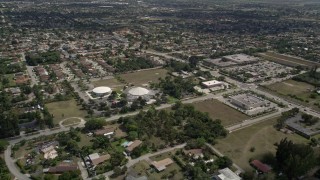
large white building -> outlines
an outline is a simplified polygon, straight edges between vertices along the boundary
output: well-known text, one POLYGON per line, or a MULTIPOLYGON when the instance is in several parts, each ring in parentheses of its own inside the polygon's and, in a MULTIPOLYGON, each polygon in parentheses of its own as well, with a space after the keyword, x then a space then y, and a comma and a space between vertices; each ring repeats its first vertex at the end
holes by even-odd
POLYGON ((221 86, 224 86, 224 83, 216 80, 212 80, 210 81, 206 81, 201 83, 204 87, 209 88, 221 86))
POLYGON ((145 89, 147 88, 139 87, 131 87, 133 88, 128 88, 126 91, 127 97, 129 101, 132 101, 140 97, 146 100, 147 101, 148 101, 154 96, 154 92, 151 90, 145 89))
POLYGON ((97 87, 92 90, 93 93, 97 96, 103 97, 104 96, 111 94, 112 91, 111 88, 104 86, 99 86, 101 87, 97 87))

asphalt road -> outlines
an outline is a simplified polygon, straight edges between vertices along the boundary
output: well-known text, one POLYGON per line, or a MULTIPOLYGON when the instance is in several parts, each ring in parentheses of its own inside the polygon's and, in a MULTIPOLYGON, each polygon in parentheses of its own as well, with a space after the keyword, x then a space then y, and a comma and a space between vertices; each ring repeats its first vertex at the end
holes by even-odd
POLYGON ((4 154, 5 158, 6 165, 12 174, 19 180, 26 180, 31 179, 25 174, 21 173, 19 169, 16 165, 14 161, 12 159, 10 155, 11 155, 11 145, 9 145, 7 149, 6 149, 4 154))

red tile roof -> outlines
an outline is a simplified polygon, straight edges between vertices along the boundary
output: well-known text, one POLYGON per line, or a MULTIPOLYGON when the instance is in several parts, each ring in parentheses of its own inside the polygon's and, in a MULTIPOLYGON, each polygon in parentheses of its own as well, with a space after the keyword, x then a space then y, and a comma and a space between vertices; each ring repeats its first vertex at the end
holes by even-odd
POLYGON ((253 160, 252 162, 251 160, 251 165, 253 166, 258 170, 264 173, 266 173, 270 172, 272 168, 269 166, 263 163, 258 160, 253 160))

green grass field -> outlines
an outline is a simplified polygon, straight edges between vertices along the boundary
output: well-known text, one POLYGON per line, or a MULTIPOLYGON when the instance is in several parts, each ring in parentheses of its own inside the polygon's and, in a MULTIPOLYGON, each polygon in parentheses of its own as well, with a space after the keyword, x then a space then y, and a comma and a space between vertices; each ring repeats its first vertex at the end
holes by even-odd
POLYGON ((318 95, 317 94, 316 98, 310 98, 310 96, 315 89, 316 88, 312 85, 307 83, 295 81, 293 80, 288 80, 281 82, 277 83, 267 86, 268 89, 271 90, 276 93, 291 99, 299 103, 304 103, 305 105, 309 105, 316 109, 318 108, 312 104, 318 102, 319 104, 320 100, 320 96, 318 95), (303 100, 303 102, 288 96, 289 94, 294 95, 303 100))
POLYGON ((107 79, 103 80, 93 81, 91 83, 94 87, 105 86, 107 86, 114 90, 122 89, 122 88, 126 85, 120 82, 115 78, 112 79, 107 79))
POLYGON ((270 85, 267 87, 281 94, 286 95, 291 94, 299 96, 305 96, 311 93, 315 88, 315 87, 309 84, 292 80, 288 80, 281 82, 270 85))
POLYGON ((120 77, 124 79, 126 82, 131 83, 136 86, 140 86, 144 84, 146 84, 150 82, 158 82, 159 77, 163 78, 165 77, 168 71, 165 69, 153 69, 151 70, 147 70, 139 71, 131 73, 125 74, 120 75, 120 77))
POLYGON ((228 135, 226 138, 218 140, 217 144, 215 146, 220 152, 229 157, 238 165, 246 171, 250 172, 254 169, 248 164, 251 158, 262 160, 263 156, 270 153, 274 154, 276 152, 275 143, 280 142, 281 139, 286 138, 296 143, 307 143, 308 140, 296 134, 286 134, 276 130, 273 126, 276 122, 276 118, 269 120, 246 128, 241 130, 236 131, 228 135), (252 147, 256 148, 254 152, 249 152, 252 147))
POLYGON ((203 102, 195 103, 193 104, 196 109, 202 112, 207 112, 209 115, 213 120, 218 119, 220 119, 222 123, 222 125, 227 126, 238 123, 249 118, 250 117, 232 108, 217 100, 208 100, 203 102))
POLYGON ((78 106, 75 100, 70 100, 68 101, 62 101, 45 104, 51 114, 53 114, 54 118, 54 124, 58 124, 61 120, 71 117, 82 117, 84 118, 87 114, 87 112, 79 109, 82 107, 78 106))

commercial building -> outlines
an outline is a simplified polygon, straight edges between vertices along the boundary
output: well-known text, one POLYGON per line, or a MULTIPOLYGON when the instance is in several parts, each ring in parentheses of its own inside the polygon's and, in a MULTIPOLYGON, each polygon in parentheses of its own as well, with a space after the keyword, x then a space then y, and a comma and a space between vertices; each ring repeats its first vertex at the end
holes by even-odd
POLYGON ((246 93, 245 94, 241 94, 233 96, 230 97, 231 103, 244 110, 251 110, 260 107, 267 106, 267 103, 269 103, 265 100, 252 94, 246 93))
POLYGON ((211 59, 204 59, 203 61, 204 65, 210 66, 213 67, 228 67, 237 65, 241 65, 254 63, 258 61, 259 59, 256 57, 251 56, 244 54, 233 54, 235 55, 230 55, 222 57, 223 58, 211 59))
POLYGON ((259 59, 257 57, 251 56, 244 54, 233 54, 235 55, 224 56, 222 59, 224 60, 233 62, 237 64, 247 64, 257 62, 259 59))
POLYGON ((302 121, 302 116, 303 115, 299 114, 295 116, 288 119, 287 119, 285 123, 288 128, 289 129, 304 137, 309 139, 310 138, 315 135, 320 134, 320 121, 311 126, 306 126, 302 121))

